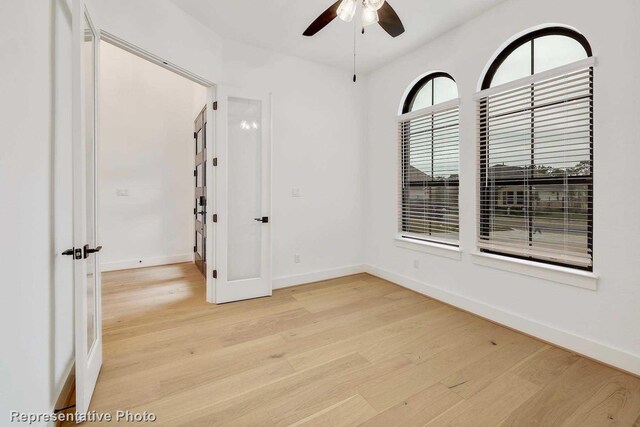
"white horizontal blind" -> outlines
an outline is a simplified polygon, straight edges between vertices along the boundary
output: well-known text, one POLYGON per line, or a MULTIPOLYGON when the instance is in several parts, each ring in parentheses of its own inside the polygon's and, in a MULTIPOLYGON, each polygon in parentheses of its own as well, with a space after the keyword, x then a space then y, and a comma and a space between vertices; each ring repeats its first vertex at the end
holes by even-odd
POLYGON ((400 174, 399 229, 401 236, 458 246, 459 234, 458 230, 459 216, 458 206, 459 184, 459 111, 458 100, 400 116, 399 122, 400 174))
POLYGON ((519 86, 511 85, 503 91, 492 89, 479 98, 479 162, 480 200, 478 245, 483 251, 514 256, 587 269, 592 269, 593 151, 593 66, 585 66, 569 71, 563 67, 556 76, 547 72, 539 81, 534 78, 519 86))

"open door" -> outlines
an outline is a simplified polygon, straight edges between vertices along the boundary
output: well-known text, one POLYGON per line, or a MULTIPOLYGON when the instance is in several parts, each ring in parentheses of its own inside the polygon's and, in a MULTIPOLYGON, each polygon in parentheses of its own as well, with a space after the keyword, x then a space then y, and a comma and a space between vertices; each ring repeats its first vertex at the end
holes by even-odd
POLYGON ((270 146, 270 97, 244 93, 224 87, 217 86, 216 132, 214 180, 216 193, 215 254, 215 303, 222 303, 266 296, 270 296, 272 292, 271 278, 270 201, 270 167, 271 163, 270 146))
POLYGON ((97 85, 99 36, 91 21, 83 0, 73 0, 73 191, 73 231, 75 339, 76 397, 76 408, 78 412, 87 412, 102 363, 101 283, 98 256, 101 248, 98 244, 97 190, 97 85))
POLYGON ((207 263, 206 251, 207 241, 207 158, 207 111, 206 104, 194 121, 195 162, 194 175, 195 188, 194 199, 194 213, 195 219, 194 223, 195 227, 194 234, 194 260, 197 267, 206 277, 207 263))

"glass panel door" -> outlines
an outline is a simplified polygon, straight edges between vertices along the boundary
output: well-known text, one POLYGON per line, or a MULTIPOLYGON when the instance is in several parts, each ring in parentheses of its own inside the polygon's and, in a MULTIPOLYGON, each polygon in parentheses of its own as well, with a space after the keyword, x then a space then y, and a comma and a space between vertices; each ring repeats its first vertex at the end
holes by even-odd
POLYGON ((262 182, 261 168, 262 158, 262 122, 261 117, 262 101, 230 97, 228 103, 228 161, 230 166, 228 170, 228 233, 227 280, 234 281, 261 277, 262 222, 262 196, 261 192, 262 182))
POLYGON ((98 78, 99 34, 93 25, 83 0, 73 0, 72 92, 73 102, 72 112, 73 146, 73 191, 74 289, 76 408, 78 412, 87 412, 102 363, 101 300, 101 286, 99 264, 99 253, 97 203, 97 146, 98 142, 97 87, 98 78))
MULTIPOLYGON (((96 82, 95 75, 96 53, 95 49, 96 37, 85 14, 84 42, 83 47, 84 51, 83 58, 85 88, 84 92, 85 100, 85 143, 86 165, 86 237, 88 248, 96 248, 97 244, 96 217, 97 208, 96 191, 96 147, 95 104, 96 82)), ((96 339, 97 323, 97 283, 99 271, 97 263, 97 255, 82 254, 87 257, 86 275, 87 279, 87 351, 89 353, 96 339)))
POLYGON ((215 224, 212 235, 215 239, 214 255, 215 263, 213 267, 215 299, 216 303, 222 303, 272 295, 271 275, 270 204, 270 128, 271 124, 270 95, 250 93, 242 89, 219 86, 216 88, 217 104, 215 130, 216 134, 215 153, 217 160, 213 178, 215 182, 215 207, 218 220, 215 224))

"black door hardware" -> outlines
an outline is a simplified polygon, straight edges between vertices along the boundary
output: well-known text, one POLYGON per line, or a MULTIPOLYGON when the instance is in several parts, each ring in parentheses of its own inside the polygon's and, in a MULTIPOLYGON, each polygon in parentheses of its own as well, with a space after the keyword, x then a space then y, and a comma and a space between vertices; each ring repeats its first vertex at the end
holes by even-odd
POLYGON ((68 249, 63 252, 62 251, 62 255, 67 256, 73 256, 74 260, 78 260, 82 259, 82 249, 78 248, 70 248, 72 249, 68 249))
POLYGON ((88 256, 90 254, 99 252, 102 248, 102 246, 98 246, 94 249, 89 248, 89 246, 88 244, 84 246, 83 250, 84 254, 83 257, 86 259, 88 256))
POLYGON ((259 218, 254 218, 256 222, 257 221, 263 223, 267 223, 269 222, 269 218, 266 216, 259 218))

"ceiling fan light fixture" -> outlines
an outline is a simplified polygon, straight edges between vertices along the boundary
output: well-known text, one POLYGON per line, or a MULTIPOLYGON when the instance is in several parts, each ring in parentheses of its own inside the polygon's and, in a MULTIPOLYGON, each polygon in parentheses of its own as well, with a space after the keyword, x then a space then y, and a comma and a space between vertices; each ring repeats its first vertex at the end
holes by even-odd
POLYGON ((365 9, 369 9, 375 11, 379 10, 384 4, 386 0, 364 0, 365 9))
POLYGON ((357 0, 343 0, 338 8, 337 12, 337 16, 342 20, 346 22, 351 22, 355 14, 357 6, 357 0))
POLYGON ((366 7, 362 9, 362 23, 363 27, 371 25, 379 22, 379 18, 377 10, 373 10, 366 7))

